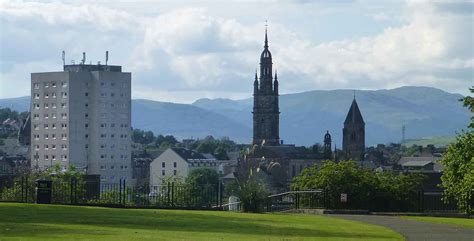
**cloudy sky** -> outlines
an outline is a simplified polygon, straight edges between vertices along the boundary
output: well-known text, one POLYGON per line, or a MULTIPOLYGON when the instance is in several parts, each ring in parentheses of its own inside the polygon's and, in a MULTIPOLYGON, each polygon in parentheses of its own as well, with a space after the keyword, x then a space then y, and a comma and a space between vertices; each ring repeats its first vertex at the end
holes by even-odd
POLYGON ((122 65, 124 71, 132 72, 133 98, 189 103, 200 98, 230 98, 237 99, 251 97, 253 78, 263 44, 265 20, 268 20, 269 41, 275 67, 278 71, 282 94, 318 89, 339 89, 343 88, 374 89, 393 88, 406 85, 430 86, 457 93, 468 94, 467 87, 474 85, 474 4, 470 1, 357 1, 345 0, 323 1, 300 0, 288 1, 145 1, 50 1, 30 2, 0 0, 0 99, 29 95, 30 72, 60 71, 62 67, 61 51, 66 50, 66 62, 80 61, 83 51, 87 52, 87 62, 105 61, 105 50, 110 51, 109 64, 122 65))

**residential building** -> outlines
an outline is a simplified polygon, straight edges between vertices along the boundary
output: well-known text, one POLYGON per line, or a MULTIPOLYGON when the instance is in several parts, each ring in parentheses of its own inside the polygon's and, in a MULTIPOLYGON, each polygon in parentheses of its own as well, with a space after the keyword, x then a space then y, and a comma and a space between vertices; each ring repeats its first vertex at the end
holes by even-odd
POLYGON ((193 169, 204 168, 209 168, 217 171, 220 161, 211 156, 206 156, 200 153, 183 148, 169 148, 152 161, 150 165, 150 185, 155 186, 163 184, 170 180, 179 179, 184 180, 193 169))
POLYGON ((64 65, 63 71, 53 72, 31 73, 31 164, 33 168, 46 169, 56 164, 60 164, 64 169, 69 165, 73 165, 91 175, 100 175, 102 183, 117 183, 121 179, 132 179, 131 152, 131 73, 122 71, 122 66, 99 65, 86 65, 83 60, 82 64, 64 65))

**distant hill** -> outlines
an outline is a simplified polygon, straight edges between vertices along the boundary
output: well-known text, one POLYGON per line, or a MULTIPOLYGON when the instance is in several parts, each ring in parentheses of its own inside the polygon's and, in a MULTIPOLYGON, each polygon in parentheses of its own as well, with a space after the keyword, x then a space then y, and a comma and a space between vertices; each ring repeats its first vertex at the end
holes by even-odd
POLYGON ((418 139, 409 139, 402 143, 402 145, 409 147, 413 145, 428 146, 426 145, 431 144, 437 147, 446 147, 450 144, 455 142, 457 137, 453 136, 438 136, 436 137, 429 137, 418 139))
POLYGON ((25 97, 10 98, 4 99, 0 99, 0 108, 8 108, 21 112, 25 111, 29 111, 30 103, 30 97, 28 96, 23 96, 25 97))
MULTIPOLYGON (((372 91, 360 90, 356 91, 356 97, 366 124, 366 140, 368 145, 392 142, 400 142, 402 125, 406 125, 406 139, 417 139, 433 136, 453 136, 462 129, 466 127, 470 117, 470 112, 457 100, 463 96, 456 94, 451 94, 435 88, 423 87, 402 87, 397 89, 372 91)), ((180 138, 198 137, 202 138, 208 135, 218 137, 227 136, 239 142, 246 143, 251 142, 252 130, 252 98, 240 100, 220 99, 200 99, 191 104, 179 104, 146 100, 132 100, 132 125, 137 128, 153 131, 158 134, 172 134, 180 138)), ((324 133, 329 130, 333 137, 333 142, 341 147, 341 137, 344 118, 350 106, 353 96, 353 90, 316 90, 300 93, 280 95, 280 101, 281 117, 280 136, 287 143, 292 143, 300 145, 309 145, 322 142, 324 133)), ((26 110, 29 105, 29 97, 0 100, 0 107, 11 107, 15 109, 26 110)))

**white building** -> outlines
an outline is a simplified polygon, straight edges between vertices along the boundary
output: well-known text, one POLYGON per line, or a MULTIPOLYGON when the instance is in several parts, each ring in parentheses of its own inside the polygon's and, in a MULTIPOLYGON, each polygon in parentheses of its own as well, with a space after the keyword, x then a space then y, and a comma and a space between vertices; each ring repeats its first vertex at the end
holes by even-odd
POLYGON ((122 71, 120 66, 77 64, 79 65, 64 65, 64 71, 56 72, 31 73, 31 168, 46 169, 58 163, 63 167, 72 164, 81 169, 85 169, 89 175, 101 175, 101 182, 108 183, 117 183, 122 177, 132 181, 131 152, 131 73, 122 71))
POLYGON ((180 179, 184 180, 193 169, 202 168, 210 168, 218 171, 218 167, 220 162, 213 157, 190 150, 182 148, 169 148, 159 156, 153 160, 150 166, 150 185, 153 186, 165 184, 167 180, 180 179))

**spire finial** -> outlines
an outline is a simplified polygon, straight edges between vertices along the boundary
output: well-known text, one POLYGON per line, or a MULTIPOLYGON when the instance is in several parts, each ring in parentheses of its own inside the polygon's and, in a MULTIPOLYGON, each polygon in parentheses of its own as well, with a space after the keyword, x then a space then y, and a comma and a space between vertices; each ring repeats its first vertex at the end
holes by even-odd
POLYGON ((353 98, 355 101, 356 95, 356 90, 354 88, 353 93, 353 98))
POLYGON ((259 80, 258 79, 257 73, 257 69, 256 68, 255 75, 255 81, 259 80))
POLYGON ((265 43, 264 47, 267 48, 268 48, 268 41, 267 32, 268 22, 269 21, 265 20, 266 24, 265 22, 265 43))
POLYGON ((277 69, 275 69, 275 80, 277 80, 277 69))

